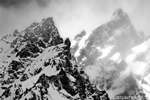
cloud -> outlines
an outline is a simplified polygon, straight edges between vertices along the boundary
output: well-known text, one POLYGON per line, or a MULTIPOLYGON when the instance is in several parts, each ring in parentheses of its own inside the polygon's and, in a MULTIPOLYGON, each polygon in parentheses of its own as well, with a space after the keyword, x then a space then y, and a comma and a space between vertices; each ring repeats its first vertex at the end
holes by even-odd
POLYGON ((53 17, 55 23, 60 33, 64 38, 68 37, 72 40, 76 34, 80 33, 82 30, 86 30, 88 34, 94 27, 105 23, 110 20, 113 13, 117 8, 123 8, 124 11, 128 13, 131 20, 137 30, 143 30, 146 34, 150 33, 150 28, 149 30, 150 22, 150 11, 149 13, 150 5, 149 0, 97 0, 0 0, 0 37, 5 34, 12 33, 15 29, 22 30, 28 26, 33 22, 35 21, 39 22, 44 18, 49 17, 53 17))

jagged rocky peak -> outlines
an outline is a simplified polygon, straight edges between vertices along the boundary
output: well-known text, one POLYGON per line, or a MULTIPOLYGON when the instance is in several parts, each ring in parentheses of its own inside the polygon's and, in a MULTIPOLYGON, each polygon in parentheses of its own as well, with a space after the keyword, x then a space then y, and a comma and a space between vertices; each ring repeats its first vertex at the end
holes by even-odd
MULTIPOLYGON (((101 25, 94 29, 90 37, 91 37, 91 36, 101 40, 101 42, 103 42, 112 36, 118 32, 114 32, 117 30, 125 30, 123 29, 127 30, 127 28, 134 31, 135 30, 131 22, 130 23, 130 19, 127 13, 126 13, 120 8, 118 9, 114 12, 111 20, 106 23, 101 25), (98 36, 95 36, 96 35, 98 36)), ((133 31, 132 33, 134 34, 133 31)), ((130 33, 129 31, 128 33, 130 33)))
POLYGON ((49 18, 44 19, 39 23, 35 22, 31 24, 31 25, 21 32, 20 32, 16 29, 12 34, 8 34, 2 37, 1 40, 7 40, 8 38, 15 39, 12 37, 16 37, 15 38, 18 42, 18 37, 19 39, 20 40, 25 42, 26 41, 30 42, 29 41, 33 43, 34 42, 39 42, 37 41, 41 40, 46 43, 51 42, 52 42, 53 38, 54 40, 58 40, 62 42, 61 43, 63 42, 62 38, 60 38, 60 36, 56 27, 55 26, 54 22, 52 17, 47 17, 49 18))
POLYGON ((113 16, 118 16, 123 17, 124 16, 128 16, 127 13, 124 12, 122 8, 118 8, 113 14, 113 16))
POLYGON ((26 31, 29 30, 38 25, 45 25, 43 26, 47 25, 47 27, 52 26, 50 25, 54 25, 54 22, 52 17, 47 17, 49 18, 43 19, 40 23, 36 22, 33 22, 30 26, 25 29, 26 31))
POLYGON ((122 10, 124 9, 120 8, 118 9, 113 13, 113 17, 116 18, 121 19, 125 18, 129 19, 129 17, 127 13, 122 10))
MULTIPOLYGON (((35 56, 35 55, 31 53, 35 53, 34 50, 35 48, 43 49, 41 48, 46 48, 48 47, 57 45, 63 43, 63 39, 61 38, 57 29, 55 26, 55 25, 52 18, 50 17, 45 19, 44 19, 39 23, 35 22, 28 27, 24 30, 20 32, 19 33, 16 29, 12 34, 8 34, 2 37, 0 43, 2 45, 0 45, 3 50, 3 53, 2 51, 1 56, 3 56, 0 61, 3 60, 1 61, 5 60, 4 58, 8 59, 7 58, 6 52, 8 55, 15 54, 18 56, 22 57, 27 56, 35 56)), ((37 50, 40 51, 37 49, 35 51, 37 50)))
POLYGON ((82 31, 78 34, 75 36, 74 40, 81 40, 82 38, 82 37, 86 35, 86 31, 84 30, 82 31))
POLYGON ((87 35, 85 30, 82 31, 74 37, 74 39, 71 45, 71 48, 72 52, 76 51, 79 47, 78 42, 79 44, 80 40, 82 40, 84 36, 86 36, 87 35))
POLYGON ((41 23, 34 23, 27 28, 26 28, 24 32, 25 34, 24 38, 33 42, 38 40, 40 37, 44 42, 49 43, 47 42, 52 42, 53 39, 61 40, 57 29, 54 24, 53 19, 49 17, 50 18, 44 19, 43 19, 41 23))
POLYGON ((1 39, 3 42, 11 44, 11 43, 14 39, 20 35, 22 34, 19 32, 18 32, 17 28, 12 34, 7 34, 1 37, 1 39))
POLYGON ((13 33, 14 38, 15 37, 20 35, 19 31, 16 29, 13 33))

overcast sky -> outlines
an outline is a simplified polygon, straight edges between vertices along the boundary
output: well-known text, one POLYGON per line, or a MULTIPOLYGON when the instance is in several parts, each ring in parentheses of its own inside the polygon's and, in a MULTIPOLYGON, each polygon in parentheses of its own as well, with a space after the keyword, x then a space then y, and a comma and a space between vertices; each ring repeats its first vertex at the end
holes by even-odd
POLYGON ((117 8, 121 8, 126 12, 127 12, 131 19, 131 20, 135 27, 138 31, 143 30, 146 35, 150 34, 150 0, 0 0, 0 37, 6 34, 12 33, 16 28, 20 31, 21 31, 35 21, 39 22, 44 18, 49 17, 53 17, 55 24, 57 27, 62 37, 66 38, 67 37, 73 39, 74 36, 82 31, 82 30, 91 31, 95 26, 100 25, 110 20, 113 13, 117 8))

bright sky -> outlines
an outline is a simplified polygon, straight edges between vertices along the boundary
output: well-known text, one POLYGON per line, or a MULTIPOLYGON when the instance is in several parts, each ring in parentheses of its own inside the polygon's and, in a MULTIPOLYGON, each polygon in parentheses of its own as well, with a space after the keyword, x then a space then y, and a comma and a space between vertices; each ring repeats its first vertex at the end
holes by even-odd
POLYGON ((147 35, 150 34, 150 0, 27 0, 23 2, 21 1, 23 0, 12 0, 17 2, 13 2, 10 0, 0 0, 0 37, 6 34, 12 33, 16 28, 20 31, 29 26, 32 22, 36 21, 40 22, 43 18, 49 17, 53 17, 55 23, 62 37, 66 38, 67 37, 68 37, 72 40, 76 34, 80 33, 82 30, 91 31, 95 26, 100 25, 110 20, 113 13, 117 8, 121 8, 126 12, 128 13, 130 17, 132 22, 138 31, 143 30, 147 35))

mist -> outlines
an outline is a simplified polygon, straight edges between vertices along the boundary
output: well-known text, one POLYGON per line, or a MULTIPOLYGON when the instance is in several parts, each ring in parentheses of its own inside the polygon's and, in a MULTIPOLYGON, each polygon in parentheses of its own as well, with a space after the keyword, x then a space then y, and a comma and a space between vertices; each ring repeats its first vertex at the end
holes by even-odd
POLYGON ((150 7, 150 1, 148 0, 95 0, 0 0, 0 37, 6 34, 10 34, 11 33, 16 29, 20 31, 24 30, 27 27, 32 23, 36 21, 36 22, 40 22, 43 18, 52 17, 58 30, 63 38, 69 37, 72 41, 74 37, 74 36, 84 30, 88 33, 96 26, 103 24, 107 22, 112 19, 111 18, 113 13, 116 9, 121 8, 126 12, 127 12, 133 24, 137 31, 142 31, 146 34, 144 35, 149 35, 150 31, 150 27, 149 29, 150 23, 150 11, 149 13, 150 7))

